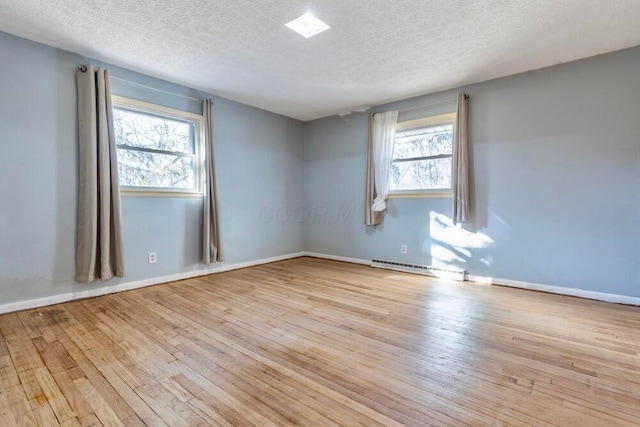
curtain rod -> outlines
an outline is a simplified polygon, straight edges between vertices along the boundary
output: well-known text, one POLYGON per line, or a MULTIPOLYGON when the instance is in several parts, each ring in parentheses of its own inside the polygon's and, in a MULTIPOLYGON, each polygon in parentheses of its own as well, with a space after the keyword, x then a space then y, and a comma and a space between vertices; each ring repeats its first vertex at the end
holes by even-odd
MULTIPOLYGON (((450 98, 437 101, 430 103, 409 107, 403 109, 399 109, 398 112, 403 112, 425 107, 439 104, 447 102, 450 102, 457 101, 457 97, 455 98, 450 98)), ((469 99, 469 95, 465 93, 465 99, 469 99)))
POLYGON ((167 94, 187 99, 197 101, 203 101, 203 99, 188 96, 179 94, 172 92, 156 88, 135 82, 120 78, 112 76, 111 75, 111 79, 116 80, 133 85, 141 87, 147 89, 167 94))
MULTIPOLYGON (((127 80, 113 76, 110 76, 111 79, 116 80, 151 90, 183 98, 198 101, 203 101, 203 99, 178 94, 173 92, 167 91, 149 86, 127 80)), ((83 73, 87 72, 87 66, 81 65, 77 67, 83 73)))

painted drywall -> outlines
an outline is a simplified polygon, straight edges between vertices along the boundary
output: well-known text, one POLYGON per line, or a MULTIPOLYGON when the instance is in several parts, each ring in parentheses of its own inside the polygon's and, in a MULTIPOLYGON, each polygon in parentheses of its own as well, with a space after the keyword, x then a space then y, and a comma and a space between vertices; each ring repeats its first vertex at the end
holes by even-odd
MULTIPOLYGON (((361 259, 378 259, 462 268, 475 275, 537 283, 638 297, 640 292, 640 94, 640 48, 633 48, 576 62, 464 87, 470 95, 470 138, 472 155, 473 221, 462 230, 450 224, 451 199, 391 199, 382 225, 373 228, 363 225, 368 113, 357 113, 344 117, 331 117, 304 123, 304 184, 306 220, 305 247, 307 251, 361 259), (400 254, 400 244, 408 244, 408 255, 400 254)), ((455 111, 455 101, 432 103, 453 98, 457 91, 453 90, 376 107, 372 111, 383 111, 427 104, 431 105, 401 113, 400 120, 455 111)))
MULTIPOLYGON (((239 263, 303 251, 363 259, 381 259, 459 267, 477 275, 640 297, 640 226, 640 56, 640 47, 564 65, 465 87, 472 96, 470 126, 473 162, 474 221, 463 230, 449 225, 450 199, 393 199, 381 227, 372 228, 363 226, 364 181, 368 114, 355 114, 303 123, 217 97, 213 97, 222 232, 227 263, 239 263), (399 254, 400 243, 409 245, 408 255, 399 254)), ((73 281, 75 237, 77 150, 75 88, 75 67, 91 60, 0 32, 0 139, 3 153, 0 160, 0 298, 2 304, 203 270, 199 261, 200 199, 123 197, 123 213, 127 277, 86 286, 73 281), (159 263, 149 266, 146 258, 149 251, 157 251, 159 263)), ((209 95, 110 65, 114 93, 189 111, 200 112, 200 103, 117 80, 123 79, 170 92, 196 97, 209 95)), ((425 104, 454 97, 454 90, 376 107, 374 112, 425 104)), ((400 114, 402 119, 453 111, 455 103, 448 101, 400 114)))
MULTIPOLYGON (((0 141, 2 148, 0 159, 0 288, 0 304, 87 290, 99 287, 206 269, 200 261, 201 198, 123 197, 122 206, 125 252, 126 277, 103 283, 79 284, 74 281, 75 224, 77 204, 77 131, 75 70, 79 64, 95 61, 0 32, 0 141), (158 264, 147 264, 147 253, 157 252, 158 264)), ((278 221, 268 215, 275 205, 291 211, 302 204, 302 122, 149 77, 110 65, 114 93, 175 108, 201 113, 199 102, 123 82, 122 79, 174 93, 196 97, 211 97, 214 101, 214 129, 221 224, 226 264, 257 260, 301 251, 303 243, 302 223, 298 221, 278 221)))

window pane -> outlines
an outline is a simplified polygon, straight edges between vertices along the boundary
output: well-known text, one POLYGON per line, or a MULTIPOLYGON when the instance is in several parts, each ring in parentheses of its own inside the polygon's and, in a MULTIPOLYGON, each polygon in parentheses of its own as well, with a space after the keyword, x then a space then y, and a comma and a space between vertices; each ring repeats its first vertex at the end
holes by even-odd
POLYGON ((392 163, 391 170, 391 190, 424 190, 451 189, 452 158, 445 158, 415 161, 411 161, 392 163))
POLYGON ((114 109, 114 126, 117 145, 123 145, 183 153, 194 153, 193 135, 194 125, 191 123, 159 117, 143 113, 124 110, 114 109))
POLYGON ((453 136, 453 125, 438 126, 404 131, 396 133, 394 148, 394 159, 401 159, 431 156, 445 154, 452 154, 453 136))
POLYGON ((195 188, 194 165, 194 157, 190 156, 178 156, 161 154, 123 149, 118 149, 119 178, 120 184, 124 186, 151 187, 190 189, 195 188))

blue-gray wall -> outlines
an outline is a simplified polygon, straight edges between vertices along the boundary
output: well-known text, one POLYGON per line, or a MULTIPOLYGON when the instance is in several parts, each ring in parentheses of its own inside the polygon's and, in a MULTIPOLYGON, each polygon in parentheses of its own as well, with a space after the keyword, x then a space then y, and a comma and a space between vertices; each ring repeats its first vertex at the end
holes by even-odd
MULTIPOLYGON (((640 297, 640 75, 640 47, 465 87, 470 96, 470 132, 473 166, 474 221, 463 230, 449 226, 451 199, 392 199, 381 227, 364 227, 362 219, 365 179, 368 113, 321 119, 304 124, 304 178, 305 210, 310 213, 305 229, 305 248, 309 251, 347 257, 454 266, 465 269, 474 275, 523 281, 640 297), (400 255, 400 244, 408 244, 408 255, 400 255)), ((380 111, 425 104, 455 96, 454 90, 373 108, 380 111)), ((455 111, 455 102, 446 102, 404 113, 405 118, 455 111)))
MULTIPOLYGON (((464 230, 449 226, 450 199, 392 199, 382 227, 367 228, 362 224, 368 114, 326 118, 304 123, 213 96, 221 220, 227 263, 249 261, 302 251, 365 259, 381 259, 460 267, 476 275, 636 296, 640 296, 640 178, 640 47, 466 87, 472 97, 470 127, 473 161, 474 222, 464 230), (408 244, 409 254, 400 255, 399 245, 408 244)), ((106 284, 82 285, 73 282, 75 237, 77 156, 75 85, 75 67, 90 60, 0 32, 0 180, 0 304, 88 289, 106 284)), ((123 197, 123 209, 127 278, 105 283, 114 284, 200 270, 200 199, 123 197), (158 264, 149 265, 145 256, 152 250, 158 253, 158 264)), ((114 93, 199 113, 200 103, 113 80, 114 93)), ((176 93, 198 97, 209 95, 110 65, 113 76, 176 93)), ((379 111, 453 98, 455 90, 373 108, 379 111)), ((453 101, 403 113, 401 119, 454 111, 453 101)))
MULTIPOLYGON (((95 61, 0 32, 0 182, 0 304, 90 289, 96 287, 193 271, 201 269, 199 236, 202 199, 184 198, 123 197, 122 208, 126 262, 126 279, 88 285, 74 283, 74 265, 77 176, 77 138, 75 69, 80 64, 95 61), (157 251, 158 264, 147 264, 147 252, 157 251)), ((303 126, 302 122, 214 96, 214 123, 221 227, 227 264, 261 259, 303 251, 302 223, 298 221, 276 221, 268 217, 269 207, 277 205, 293 210, 302 204, 303 148, 302 144, 303 126)), ((113 93, 190 111, 201 113, 201 103, 113 80, 113 93)), ((209 95, 111 66, 112 76, 176 93, 198 97, 209 95)))

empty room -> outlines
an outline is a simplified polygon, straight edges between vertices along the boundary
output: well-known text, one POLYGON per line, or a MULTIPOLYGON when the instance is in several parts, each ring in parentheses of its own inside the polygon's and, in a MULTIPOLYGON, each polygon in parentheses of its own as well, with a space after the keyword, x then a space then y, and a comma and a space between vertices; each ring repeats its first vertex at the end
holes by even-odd
POLYGON ((0 2, 0 296, 0 426, 640 426, 640 3, 636 0, 481 0, 159 1, 4 0, 0 2))

